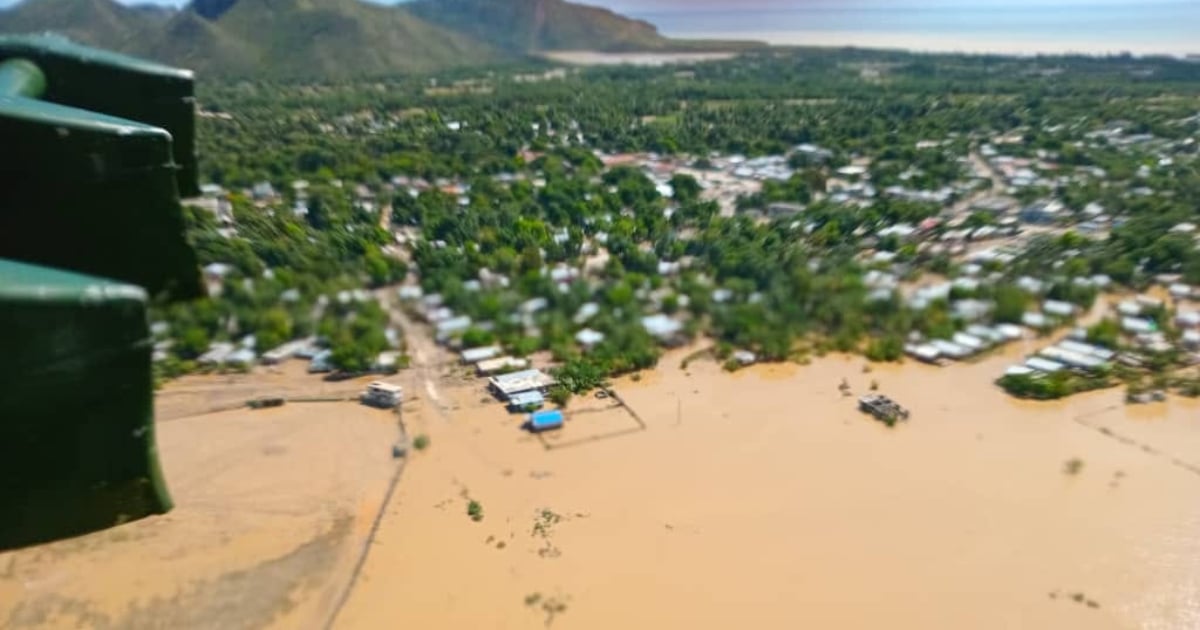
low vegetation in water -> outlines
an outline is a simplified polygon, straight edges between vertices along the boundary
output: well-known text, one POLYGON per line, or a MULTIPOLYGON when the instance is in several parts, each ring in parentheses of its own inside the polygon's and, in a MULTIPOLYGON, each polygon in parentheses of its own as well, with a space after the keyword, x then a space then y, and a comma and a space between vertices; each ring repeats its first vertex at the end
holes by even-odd
POLYGON ((1071 476, 1078 475, 1082 470, 1084 466, 1084 462, 1078 458, 1074 458, 1069 460, 1065 463, 1063 468, 1064 474, 1071 476))
POLYGON ((477 500, 469 500, 467 508, 467 514, 473 521, 478 522, 482 521, 484 517, 484 514, 482 506, 477 500))
POLYGON ((424 451, 429 447, 430 443, 430 439, 426 434, 421 434, 416 437, 413 442, 413 447, 418 451, 424 451))
POLYGON ((1080 375, 1064 371, 1046 375, 1006 375, 998 380, 997 384, 1010 394, 1018 398, 1037 400, 1054 400, 1068 397, 1075 394, 1106 388, 1114 385, 1114 379, 1106 372, 1101 372, 1094 375, 1080 375))

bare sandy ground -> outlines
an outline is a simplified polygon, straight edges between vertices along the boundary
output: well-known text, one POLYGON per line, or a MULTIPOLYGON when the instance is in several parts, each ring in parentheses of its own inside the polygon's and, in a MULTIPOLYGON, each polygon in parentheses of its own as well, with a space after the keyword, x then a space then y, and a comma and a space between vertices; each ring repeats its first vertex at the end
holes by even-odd
POLYGON ((415 457, 388 512, 357 587, 338 621, 339 628, 731 628, 1200 628, 1200 406, 1183 401, 1130 410, 1118 390, 1052 404, 1021 403, 1007 398, 991 381, 1032 344, 974 364, 944 368, 909 365, 862 371, 862 361, 830 356, 807 366, 763 366, 729 376, 710 363, 695 363, 685 372, 674 354, 638 383, 626 378, 616 387, 647 422, 644 431, 622 410, 602 410, 607 401, 575 402, 566 429, 544 441, 519 431, 520 418, 507 416, 496 403, 483 404, 478 386, 444 387, 439 396, 454 413, 413 413, 409 430, 428 433, 432 446, 415 457), (913 411, 911 422, 891 430, 863 416, 836 388, 844 377, 860 395, 873 381, 913 411), (469 499, 483 505, 483 521, 467 518, 469 499))
MULTIPOLYGON (((323 628, 350 579, 386 490, 399 465, 390 452, 398 437, 397 416, 350 403, 295 405, 264 411, 239 410, 180 418, 158 424, 158 441, 168 484, 177 506, 172 512, 91 535, 0 555, 0 628, 214 628, 323 628)), ((206 382, 219 390, 223 382, 219 377, 188 379, 180 388, 198 389, 206 382)), ((173 399, 172 386, 163 397, 173 399)))

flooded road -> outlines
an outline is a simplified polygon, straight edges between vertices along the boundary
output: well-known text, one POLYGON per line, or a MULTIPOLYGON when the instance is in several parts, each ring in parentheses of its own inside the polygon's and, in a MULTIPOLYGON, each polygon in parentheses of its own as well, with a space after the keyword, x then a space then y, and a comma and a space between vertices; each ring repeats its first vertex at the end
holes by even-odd
POLYGON ((680 369, 681 355, 670 355, 638 382, 622 379, 616 388, 645 421, 645 429, 609 401, 575 400, 565 429, 544 441, 517 430, 522 420, 483 400, 481 384, 441 388, 442 403, 453 407, 447 422, 426 400, 406 417, 411 432, 428 434, 432 445, 413 459, 337 627, 505 628, 728 627, 798 628, 1200 628, 1200 407, 1185 401, 1138 409, 1126 409, 1117 390, 1050 404, 1014 402, 991 383, 1025 347, 978 363, 944 368, 909 365, 863 371, 863 361, 831 356, 807 366, 761 366, 730 376, 708 361, 680 369), (912 421, 891 430, 861 414, 837 389, 844 377, 858 396, 872 384, 912 410, 912 421), (484 517, 477 523, 466 515, 468 501, 479 502, 484 517))

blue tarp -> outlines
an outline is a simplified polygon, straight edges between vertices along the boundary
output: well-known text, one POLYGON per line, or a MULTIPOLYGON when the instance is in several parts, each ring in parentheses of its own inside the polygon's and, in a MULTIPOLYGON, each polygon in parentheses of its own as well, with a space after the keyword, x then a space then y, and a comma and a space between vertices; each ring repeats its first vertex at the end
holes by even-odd
POLYGON ((559 428, 564 424, 564 416, 561 410, 549 410, 535 413, 530 415, 530 428, 534 431, 540 431, 559 428))

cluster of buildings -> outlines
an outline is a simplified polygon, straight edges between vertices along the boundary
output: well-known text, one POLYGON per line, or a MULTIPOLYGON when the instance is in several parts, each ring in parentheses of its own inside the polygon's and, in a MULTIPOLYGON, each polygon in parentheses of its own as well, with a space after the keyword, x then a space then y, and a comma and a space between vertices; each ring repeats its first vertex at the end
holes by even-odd
POLYGON ((1184 352, 1185 362, 1191 364, 1200 363, 1200 310, 1188 306, 1187 300, 1200 296, 1188 285, 1172 284, 1175 310, 1174 317, 1164 326, 1163 317, 1170 312, 1168 304, 1165 300, 1147 295, 1140 295, 1117 302, 1108 314, 1120 330, 1120 350, 1088 342, 1088 331, 1082 327, 1072 330, 1065 339, 1042 349, 1022 363, 1009 368, 1005 374, 1037 377, 1067 371, 1085 375, 1106 371, 1117 363, 1135 368, 1143 366, 1148 356, 1176 351, 1184 352))
POLYGON ((1010 376, 1043 376, 1069 370, 1087 374, 1091 374, 1110 368, 1118 353, 1103 347, 1070 338, 1041 350, 1035 355, 1028 358, 1024 363, 1012 366, 1005 373, 1010 376))
POLYGON ((908 356, 923 362, 942 366, 949 361, 964 361, 990 350, 1024 338, 1025 330, 1019 326, 1008 324, 990 326, 979 324, 972 324, 962 331, 956 333, 948 339, 934 339, 906 344, 905 351, 908 356))

